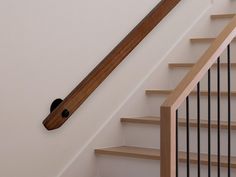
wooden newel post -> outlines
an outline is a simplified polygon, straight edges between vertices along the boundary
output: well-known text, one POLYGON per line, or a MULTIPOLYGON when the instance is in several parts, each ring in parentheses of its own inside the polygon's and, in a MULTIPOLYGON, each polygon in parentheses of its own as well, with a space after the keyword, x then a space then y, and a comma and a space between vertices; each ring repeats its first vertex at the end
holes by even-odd
POLYGON ((175 118, 176 114, 175 110, 170 107, 166 107, 162 106, 161 109, 161 127, 160 125, 161 131, 161 168, 160 166, 161 173, 161 177, 176 177, 176 123, 175 118))

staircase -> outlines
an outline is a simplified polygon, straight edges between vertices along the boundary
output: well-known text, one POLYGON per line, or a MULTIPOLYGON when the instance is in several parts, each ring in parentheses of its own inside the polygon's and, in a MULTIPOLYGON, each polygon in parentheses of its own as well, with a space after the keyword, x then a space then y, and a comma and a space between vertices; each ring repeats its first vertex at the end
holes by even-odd
MULTIPOLYGON (((122 125, 126 134, 126 139, 128 143, 124 146, 99 148, 95 150, 101 171, 100 172, 101 177, 129 177, 133 176, 138 177, 155 177, 160 176, 160 158, 161 154, 160 147, 160 142, 158 142, 156 136, 160 135, 160 131, 161 117, 151 116, 149 115, 145 117, 126 117, 119 119, 122 125)), ((183 117, 178 118, 178 148, 179 150, 177 156, 179 163, 177 167, 177 174, 182 177, 188 176, 186 170, 186 162, 189 162, 190 172, 191 176, 199 176, 199 171, 202 176, 208 176, 209 172, 209 159, 210 157, 211 176, 218 176, 219 172, 223 176, 227 176, 229 164, 228 163, 227 144, 228 130, 229 126, 227 119, 227 115, 222 116, 220 121, 221 139, 221 155, 217 154, 218 150, 217 145, 217 132, 219 127, 218 120, 213 115, 210 126, 211 138, 211 152, 209 157, 209 153, 207 138, 206 138, 209 134, 209 127, 207 115, 201 115, 201 122, 197 121, 196 114, 191 117, 188 121, 184 115, 185 111, 185 104, 183 104, 180 109, 180 115, 183 117), (206 137, 201 141, 200 150, 200 155, 198 157, 197 130, 201 130, 201 137, 206 137), (190 142, 189 147, 190 151, 188 157, 187 155, 186 140, 185 139, 186 135, 190 137, 190 142), (186 130, 188 124, 190 128, 190 135, 187 135, 186 130), (200 126, 198 129, 198 122, 200 126)), ((218 92, 212 89, 209 95, 206 84, 206 86, 204 85, 205 90, 199 92, 195 89, 190 93, 190 98, 196 102, 197 97, 202 99, 202 102, 207 102, 207 97, 211 97, 213 106, 217 101, 218 92)), ((174 91, 167 89, 166 90, 148 89, 145 92, 148 97, 155 97, 155 99, 166 97, 174 91)), ((177 73, 181 70, 190 70, 194 65, 194 63, 169 63, 169 70, 177 73)), ((232 143, 231 160, 231 176, 236 177, 236 157, 235 142, 232 143)), ((209 37, 200 37, 198 38, 191 38, 190 41, 193 44, 211 43, 215 38, 209 37)), ((235 14, 217 14, 211 16, 211 20, 219 20, 233 18, 235 14)), ((222 89, 220 96, 222 100, 222 105, 227 100, 228 92, 222 89)), ((226 72, 228 64, 224 62, 220 62, 220 67, 223 72, 226 72)), ((232 117, 231 128, 233 135, 236 130, 236 122, 233 121, 235 117, 232 117)), ((236 95, 236 91, 232 90, 231 95, 232 102, 235 101, 236 95)), ((211 69, 212 73, 216 73, 217 63, 214 63, 211 69)), ((236 68, 236 63, 231 62, 231 67, 233 73, 236 68)), ((215 89, 215 83, 211 82, 211 87, 215 89)), ((222 88, 226 87, 223 82, 222 82, 222 88)), ((160 104, 155 106, 159 109, 160 104)), ((231 82, 235 82, 234 77, 231 82)), ((236 105, 232 105, 233 110, 236 105)), ((232 135, 232 141, 235 139, 232 135)), ((235 38, 232 43, 236 42, 235 38)))

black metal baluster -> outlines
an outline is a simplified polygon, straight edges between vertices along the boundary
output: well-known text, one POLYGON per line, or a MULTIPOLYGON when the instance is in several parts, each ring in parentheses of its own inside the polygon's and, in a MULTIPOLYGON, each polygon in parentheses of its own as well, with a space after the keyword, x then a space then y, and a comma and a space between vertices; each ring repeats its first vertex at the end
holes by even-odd
POLYGON ((228 82, 228 177, 232 176, 231 175, 231 62, 230 47, 230 43, 227 48, 227 52, 228 68, 228 80, 227 78, 228 82))
POLYGON ((179 151, 179 147, 178 138, 179 140, 178 135, 178 131, 179 133, 178 128, 178 121, 179 123, 178 118, 179 120, 178 110, 176 110, 176 177, 178 177, 179 173, 179 169, 178 171, 179 165, 179 153, 178 155, 179 151))
POLYGON ((189 130, 189 95, 186 99, 186 130, 187 128, 186 134, 187 148, 186 146, 187 150, 187 177, 190 177, 190 145, 189 147, 190 143, 190 139, 189 135, 190 137, 189 130))
POLYGON ((200 105, 200 81, 197 86, 197 137, 198 145, 197 143, 198 149, 197 147, 198 155, 198 177, 202 176, 199 174, 201 173, 200 166, 200 159, 201 161, 200 156, 200 151, 201 153, 200 146, 201 146, 200 141, 200 108, 201 110, 200 105))
POLYGON ((211 177, 211 71, 209 68, 208 73, 208 177, 211 177))
POLYGON ((218 165, 217 169, 218 177, 220 177, 221 168, 220 163, 221 165, 221 155, 220 157, 221 153, 221 141, 220 137, 221 129, 220 130, 221 126, 221 109, 220 111, 221 106, 221 102, 220 95, 221 90, 220 83, 221 85, 220 76, 221 76, 220 73, 221 69, 220 71, 220 57, 218 57, 217 64, 217 120, 218 124, 217 131, 218 131, 217 136, 217 144, 218 148, 217 149, 218 153, 217 151, 218 157, 218 165))

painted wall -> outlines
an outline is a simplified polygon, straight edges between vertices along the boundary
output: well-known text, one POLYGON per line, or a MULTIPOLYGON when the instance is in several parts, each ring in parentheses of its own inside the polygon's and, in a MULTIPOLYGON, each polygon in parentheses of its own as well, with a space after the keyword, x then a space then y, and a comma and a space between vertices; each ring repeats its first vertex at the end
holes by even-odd
MULTIPOLYGON (((32 0, 0 0, 0 78, 1 82, 0 91, 0 113, 1 117, 0 132, 0 177, 55 177, 58 173, 73 156, 78 149, 83 145, 104 120, 117 106, 127 93, 126 81, 122 83, 123 87, 116 96, 114 82, 110 85, 109 79, 87 102, 62 129, 52 132, 46 131, 41 123, 49 112, 49 107, 54 98, 65 97, 94 67, 154 6, 159 1, 155 0, 122 0, 118 1, 104 0, 95 1, 79 0, 42 0, 38 1, 32 0), (108 88, 99 93, 103 87, 108 88)), ((121 73, 116 73, 117 77, 121 73)))

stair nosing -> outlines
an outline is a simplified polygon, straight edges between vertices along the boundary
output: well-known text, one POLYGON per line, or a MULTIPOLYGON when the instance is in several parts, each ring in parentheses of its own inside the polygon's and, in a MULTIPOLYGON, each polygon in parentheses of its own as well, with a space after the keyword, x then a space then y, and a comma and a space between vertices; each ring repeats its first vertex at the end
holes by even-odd
POLYGON ((213 14, 211 15, 211 19, 222 19, 233 18, 236 14, 234 13, 229 13, 225 14, 213 14))
MULTIPOLYGON (((201 42, 206 43, 211 42, 217 38, 215 37, 192 37, 194 38, 190 38, 190 42, 192 43, 196 43, 201 42)), ((234 42, 236 41, 236 37, 231 41, 234 42)))
MULTIPOLYGON (((161 94, 159 95, 169 94, 174 91, 172 90, 167 90, 169 89, 164 90, 156 89, 148 89, 147 91, 146 89, 146 93, 147 95, 156 94, 161 94)), ((201 91, 200 94, 202 96, 207 96, 208 94, 208 92, 206 91, 201 91)), ((221 96, 228 96, 228 93, 225 91, 221 91, 221 96)), ((217 96, 217 92, 215 91, 211 91, 211 96, 217 96)), ((196 96, 197 94, 197 92, 196 91, 192 91, 190 95, 192 96, 196 96)), ((231 94, 231 96, 236 96, 236 91, 232 91, 231 94)))
POLYGON ((131 118, 127 118, 125 117, 121 118, 121 122, 124 123, 133 123, 148 124, 155 124, 159 125, 160 123, 160 118, 158 117, 153 117, 149 116, 151 117, 147 116, 149 117, 141 117, 131 118))
MULTIPOLYGON (((190 68, 194 66, 196 64, 194 63, 169 63, 168 66, 169 64, 169 68, 173 69, 174 68, 190 68)), ((226 63, 221 63, 220 66, 222 67, 226 67, 229 65, 226 63)), ((216 68, 217 67, 217 63, 215 63, 211 66, 214 68, 216 68)), ((231 67, 236 67, 236 63, 231 63, 231 67)))
POLYGON ((118 147, 114 147, 98 149, 95 149, 95 153, 100 155, 104 155, 121 156, 137 158, 145 159, 156 160, 160 160, 160 151, 158 149, 144 148, 137 147, 125 146, 122 146, 118 147), (146 151, 141 153, 140 152, 140 151, 146 151), (126 150, 129 149, 128 151, 126 150), (134 151, 136 152, 131 152, 134 151))

